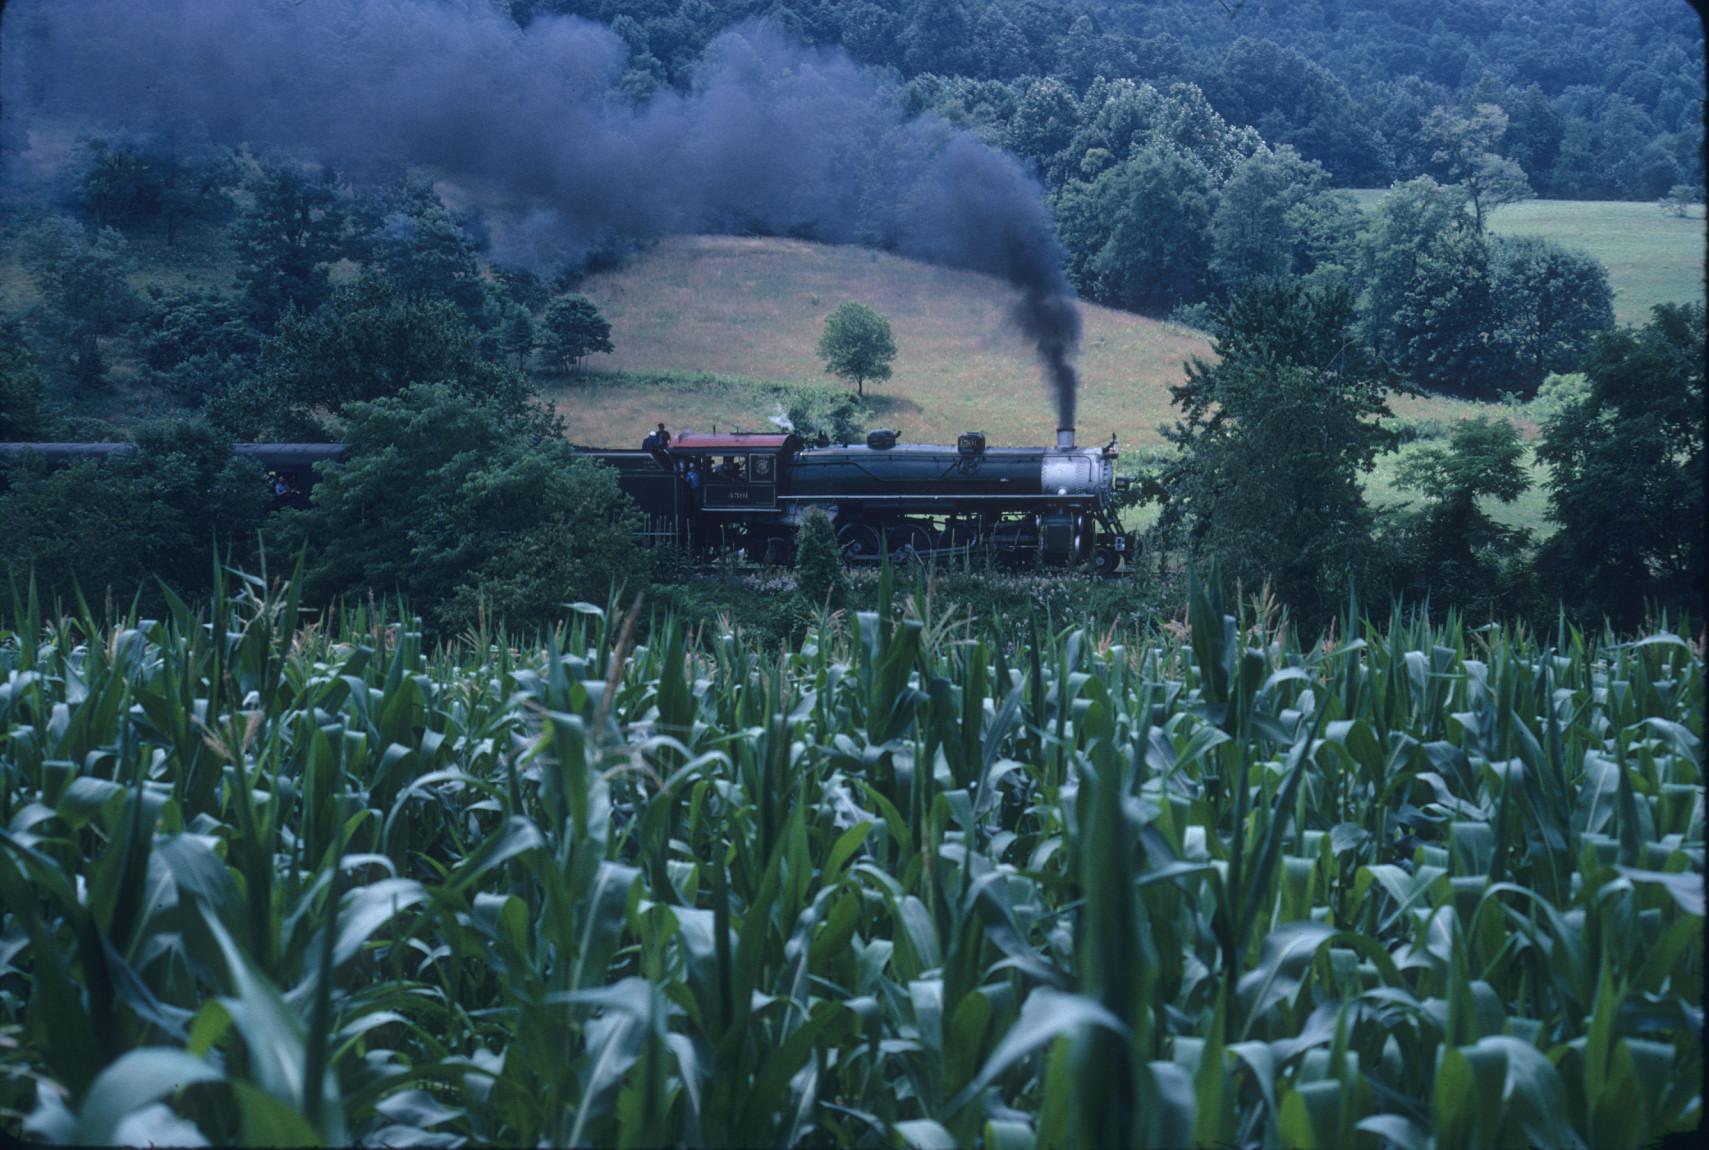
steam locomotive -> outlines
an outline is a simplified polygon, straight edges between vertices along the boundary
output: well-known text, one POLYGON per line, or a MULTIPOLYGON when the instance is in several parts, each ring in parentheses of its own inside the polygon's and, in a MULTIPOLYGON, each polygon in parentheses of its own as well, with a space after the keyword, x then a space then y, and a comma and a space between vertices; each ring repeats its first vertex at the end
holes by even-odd
MULTIPOLYGON (((871 430, 862 443, 809 444, 796 433, 667 434, 662 425, 637 451, 577 447, 578 453, 615 468, 621 489, 641 508, 646 541, 674 543, 701 554, 739 548, 756 560, 780 564, 793 562, 795 530, 809 508, 820 508, 832 519, 845 561, 852 565, 931 560, 986 554, 1000 562, 1070 566, 1084 563, 1099 574, 1114 574, 1135 550, 1135 537, 1121 529, 1112 498, 1128 481, 1114 475, 1115 439, 1103 448, 1077 448, 1072 429, 1059 430, 1055 447, 989 448, 982 432, 963 433, 954 445, 903 445, 894 429, 871 430)), ((345 450, 339 444, 239 444, 233 450, 262 464, 278 506, 304 506, 317 476, 315 464, 340 460, 345 450)), ((0 444, 0 459, 33 454, 52 464, 135 451, 130 444, 0 444)))

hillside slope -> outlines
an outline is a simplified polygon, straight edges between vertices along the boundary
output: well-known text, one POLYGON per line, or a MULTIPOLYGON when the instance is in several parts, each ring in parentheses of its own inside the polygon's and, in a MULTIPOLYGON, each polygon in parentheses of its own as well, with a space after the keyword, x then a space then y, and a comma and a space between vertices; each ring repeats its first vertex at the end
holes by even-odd
MULTIPOLYGON (((614 373, 699 373, 818 387, 846 386, 826 373, 814 350, 827 314, 845 299, 866 303, 890 319, 898 347, 892 380, 868 387, 884 416, 913 440, 940 439, 964 430, 985 430, 994 443, 1037 443, 1052 437, 1056 416, 1033 353, 1008 319, 1013 289, 990 277, 946 269, 864 249, 771 239, 702 236, 662 239, 625 267, 589 277, 581 287, 611 321, 616 354, 597 357, 587 376, 599 395, 580 395, 583 385, 572 378, 557 396, 575 438, 584 441, 638 435, 657 418, 673 425, 704 425, 719 414, 694 409, 682 388, 657 389, 657 403, 643 402, 609 377, 614 373)), ((1085 438, 1147 439, 1169 414, 1167 385, 1181 380, 1184 360, 1210 351, 1200 333, 1095 305, 1086 305, 1079 426, 1085 438)), ((771 408, 768 400, 762 410, 726 414, 760 427, 771 408)), ((715 384, 705 389, 709 400, 721 399, 715 384)))

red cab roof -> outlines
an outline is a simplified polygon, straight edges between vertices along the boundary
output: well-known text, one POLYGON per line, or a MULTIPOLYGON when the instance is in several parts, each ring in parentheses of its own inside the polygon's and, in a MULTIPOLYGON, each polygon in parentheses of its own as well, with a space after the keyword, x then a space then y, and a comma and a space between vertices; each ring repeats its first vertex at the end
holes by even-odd
POLYGON ((786 434, 713 434, 685 433, 672 439, 669 450, 686 452, 695 451, 765 450, 779 451, 784 450, 792 437, 786 434))

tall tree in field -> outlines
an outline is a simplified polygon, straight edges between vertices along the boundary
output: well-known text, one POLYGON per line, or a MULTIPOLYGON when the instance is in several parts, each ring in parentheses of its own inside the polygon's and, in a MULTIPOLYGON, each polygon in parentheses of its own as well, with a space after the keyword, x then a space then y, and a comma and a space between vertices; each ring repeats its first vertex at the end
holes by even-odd
POLYGON ((1494 313, 1490 282, 1489 242, 1477 229, 1458 192, 1425 176, 1395 186, 1379 205, 1361 241, 1362 319, 1363 335, 1378 355, 1419 385, 1493 399, 1500 386, 1497 349, 1488 340, 1494 313))
POLYGON ((889 380, 897 350, 888 320, 872 309, 856 302, 845 302, 832 311, 827 319, 816 351, 825 362, 827 372, 856 383, 858 394, 864 396, 864 382, 889 380))
POLYGON ((1285 146, 1276 150, 1264 149, 1243 161, 1224 186, 1210 223, 1214 247, 1212 267, 1221 284, 1231 289, 1256 278, 1284 278, 1296 272, 1304 244, 1297 222, 1300 218, 1295 209, 1322 189, 1329 178, 1321 165, 1303 160, 1294 149, 1285 146))
POLYGON ((558 361, 568 370, 577 369, 587 355, 595 353, 610 353, 615 349, 610 339, 611 327, 592 302, 582 295, 558 295, 547 304, 540 323, 541 342, 548 356, 558 361))
POLYGON ((1513 382, 1507 389, 1531 394, 1550 373, 1576 371, 1598 333, 1613 327, 1612 290, 1606 270, 1594 257, 1538 237, 1492 236, 1490 277, 1495 314, 1493 336, 1509 359, 1505 368, 1513 382))
POLYGON ((1181 418, 1164 434, 1180 454, 1159 477, 1166 496, 1160 525, 1166 533, 1182 527, 1193 555, 1216 558, 1224 570, 1254 589, 1268 579, 1279 596, 1311 623, 1321 622, 1343 600, 1350 582, 1367 561, 1373 520, 1359 480, 1395 438, 1378 421, 1390 414, 1385 398, 1390 379, 1352 334, 1353 308, 1350 293, 1338 286, 1308 291, 1296 285, 1260 283, 1233 297, 1220 316, 1215 365, 1197 358, 1188 365, 1186 383, 1170 389, 1181 418))
POLYGON ((1471 203, 1478 232, 1483 233, 1489 212, 1500 205, 1528 198, 1533 194, 1524 170, 1515 162, 1496 151, 1509 125, 1508 115, 1495 104, 1480 104, 1468 115, 1449 108, 1436 108, 1423 119, 1423 133, 1433 143, 1432 161, 1453 182, 1459 185, 1471 203))
POLYGON ((1704 304, 1658 306, 1643 329, 1624 328, 1600 338, 1585 367, 1589 394, 1566 407, 1546 424, 1538 456, 1551 467, 1549 517, 1560 526, 1539 555, 1545 574, 1568 603, 1628 625, 1640 621, 1647 601, 1689 609, 1700 617, 1704 580, 1709 571, 1705 553, 1704 304))

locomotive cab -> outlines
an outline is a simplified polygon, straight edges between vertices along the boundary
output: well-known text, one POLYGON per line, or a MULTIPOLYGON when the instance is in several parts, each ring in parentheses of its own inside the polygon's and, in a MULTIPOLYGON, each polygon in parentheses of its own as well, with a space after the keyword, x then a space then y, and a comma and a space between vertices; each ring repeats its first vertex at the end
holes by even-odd
POLYGON ((699 476, 689 481, 696 510, 730 512, 774 512, 778 509, 779 479, 782 456, 801 447, 801 440, 793 435, 759 434, 706 435, 684 432, 666 450, 682 476, 699 476))

